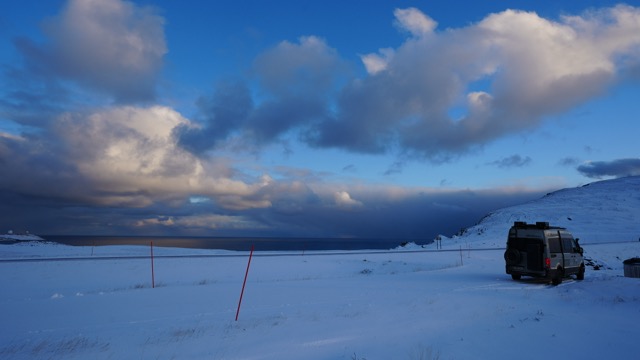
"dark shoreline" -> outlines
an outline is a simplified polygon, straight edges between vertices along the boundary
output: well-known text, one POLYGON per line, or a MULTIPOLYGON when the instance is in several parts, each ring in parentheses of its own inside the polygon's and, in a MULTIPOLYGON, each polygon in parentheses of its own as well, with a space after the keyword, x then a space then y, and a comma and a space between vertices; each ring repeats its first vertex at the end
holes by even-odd
POLYGON ((431 242, 421 239, 372 239, 350 238, 271 238, 249 237, 200 237, 178 236, 88 236, 74 235, 70 236, 60 235, 40 236, 47 241, 74 246, 138 245, 149 245, 152 241, 154 246, 167 247, 245 251, 251 250, 252 245, 256 251, 285 251, 342 250, 391 249, 410 242, 418 244, 427 244, 431 242))

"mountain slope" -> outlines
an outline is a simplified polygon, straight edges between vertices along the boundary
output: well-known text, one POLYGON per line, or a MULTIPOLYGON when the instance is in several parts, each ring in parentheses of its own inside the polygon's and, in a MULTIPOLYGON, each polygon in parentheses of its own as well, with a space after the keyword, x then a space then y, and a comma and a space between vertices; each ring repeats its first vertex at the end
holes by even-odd
POLYGON ((472 242, 476 245, 497 246, 504 246, 508 229, 516 221, 525 221, 531 223, 538 221, 546 221, 552 225, 565 227, 581 240, 581 244, 627 241, 637 241, 640 237, 640 175, 591 183, 577 188, 564 189, 550 193, 540 199, 519 205, 505 208, 490 213, 477 224, 464 230, 462 234, 453 238, 457 242, 472 242))

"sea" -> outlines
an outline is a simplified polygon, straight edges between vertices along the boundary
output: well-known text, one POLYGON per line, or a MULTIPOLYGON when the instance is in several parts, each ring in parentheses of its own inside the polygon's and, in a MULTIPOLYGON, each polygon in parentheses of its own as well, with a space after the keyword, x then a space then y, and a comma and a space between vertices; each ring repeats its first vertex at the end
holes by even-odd
POLYGON ((253 247, 255 251, 309 251, 332 250, 377 250, 392 249, 413 242, 417 244, 424 244, 432 242, 422 239, 375 239, 353 238, 273 238, 251 237, 182 237, 160 236, 82 236, 46 235, 42 238, 48 241, 74 246, 137 245, 150 245, 153 241, 153 246, 204 249, 213 249, 239 251, 248 251, 253 247))

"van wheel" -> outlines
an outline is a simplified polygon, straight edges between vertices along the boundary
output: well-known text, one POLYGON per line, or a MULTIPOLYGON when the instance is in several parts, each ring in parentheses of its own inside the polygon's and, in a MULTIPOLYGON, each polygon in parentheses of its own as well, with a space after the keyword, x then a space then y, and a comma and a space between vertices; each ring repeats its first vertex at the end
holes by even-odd
POLYGON ((521 275, 519 274, 511 274, 512 279, 515 280, 519 280, 521 279, 521 275))
POLYGON ((579 280, 584 280, 585 271, 585 267, 583 266, 581 266, 579 271, 576 276, 576 279, 579 280))
POLYGON ((505 252, 504 257, 507 263, 511 265, 513 264, 517 264, 520 260, 520 252, 516 249, 509 249, 505 252))
POLYGON ((554 278, 552 278, 552 284, 554 285, 558 285, 562 283, 564 274, 562 270, 558 270, 554 278))

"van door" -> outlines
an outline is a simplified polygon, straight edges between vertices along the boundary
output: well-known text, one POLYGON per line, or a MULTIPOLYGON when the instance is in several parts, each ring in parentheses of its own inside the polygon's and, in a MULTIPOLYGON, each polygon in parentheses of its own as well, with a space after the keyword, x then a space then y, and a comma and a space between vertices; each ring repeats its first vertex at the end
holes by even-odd
POLYGON ((579 265, 578 253, 576 251, 577 245, 576 247, 575 241, 570 233, 562 231, 558 231, 558 234, 562 248, 565 269, 572 269, 568 271, 570 272, 574 271, 579 265))
POLYGON ((554 269, 559 265, 564 266, 564 256, 560 239, 559 237, 549 237, 548 240, 549 247, 550 265, 551 268, 554 269))
POLYGON ((533 241, 529 241, 527 245, 527 269, 535 271, 544 271, 544 263, 542 251, 543 247, 541 242, 538 239, 533 241))
POLYGON ((565 268, 569 268, 574 267, 573 246, 572 248, 571 239, 569 238, 562 238, 562 244, 563 252, 565 260, 565 268))

